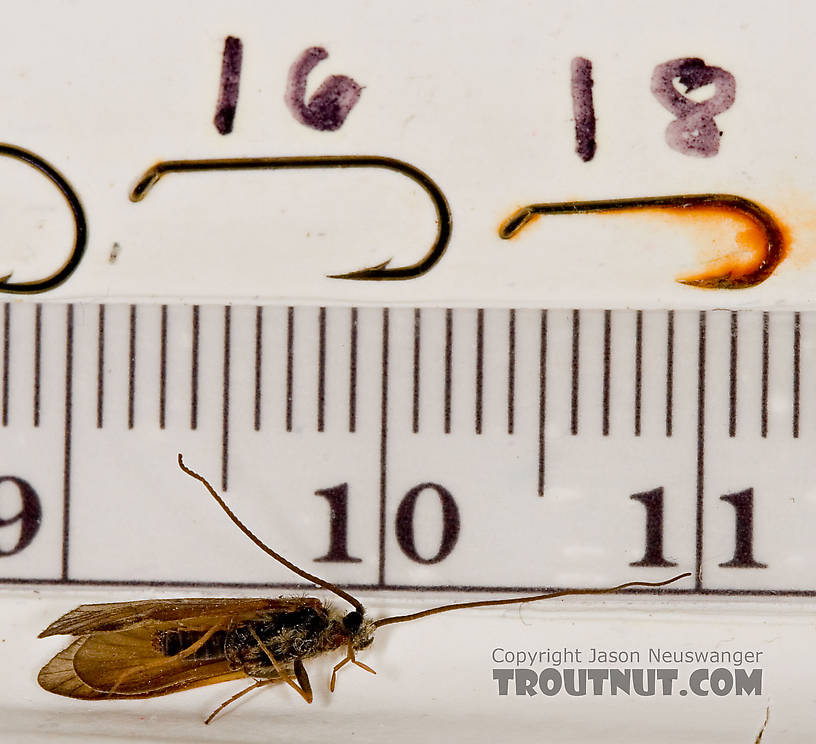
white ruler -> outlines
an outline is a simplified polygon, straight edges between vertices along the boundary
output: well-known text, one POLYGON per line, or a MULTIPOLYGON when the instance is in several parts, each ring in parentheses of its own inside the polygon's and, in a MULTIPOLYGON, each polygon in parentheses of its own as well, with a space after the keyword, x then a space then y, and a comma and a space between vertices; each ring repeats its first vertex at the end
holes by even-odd
POLYGON ((688 569, 695 576, 667 591, 699 594, 814 595, 812 524, 815 507, 810 487, 816 415, 808 381, 816 360, 809 313, 628 311, 240 306, 7 304, 2 307, 3 346, 0 496, 6 524, 0 528, 0 579, 3 583, 183 587, 301 587, 288 572, 260 556, 176 466, 176 452, 213 480, 248 525, 289 558, 356 590, 519 592, 569 586, 602 586, 630 578, 652 580, 688 569))

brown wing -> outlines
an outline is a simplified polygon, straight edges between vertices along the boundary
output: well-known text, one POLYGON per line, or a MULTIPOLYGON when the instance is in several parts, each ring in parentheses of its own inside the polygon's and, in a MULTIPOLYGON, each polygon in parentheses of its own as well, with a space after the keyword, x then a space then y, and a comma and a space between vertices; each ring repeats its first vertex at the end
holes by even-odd
POLYGON ((76 640, 67 648, 55 656, 39 673, 38 682, 47 691, 69 697, 88 700, 145 698, 158 696, 210 684, 244 678, 243 672, 222 669, 225 663, 201 665, 198 674, 188 676, 183 680, 176 679, 175 685, 170 681, 165 686, 140 692, 130 692, 98 690, 90 686, 77 673, 74 665, 76 656, 87 639, 81 638, 76 640))
POLYGON ((62 634, 79 635, 101 632, 116 631, 138 626, 148 621, 177 621, 204 616, 227 616, 238 620, 251 617, 259 613, 279 610, 290 611, 304 606, 319 607, 323 605, 317 598, 287 597, 286 598, 184 599, 151 600, 117 603, 81 605, 58 619, 39 634, 39 638, 62 634))
MULTIPOLYGON (((225 658, 206 660, 162 655, 154 641, 157 632, 176 629, 177 623, 150 623, 120 631, 96 633, 79 638, 45 665, 38 675, 38 681, 44 689, 61 695, 88 700, 138 698, 154 697, 192 688, 247 677, 243 671, 231 669, 225 658)), ((200 618, 199 623, 185 622, 185 628, 206 630, 224 618, 200 618)))

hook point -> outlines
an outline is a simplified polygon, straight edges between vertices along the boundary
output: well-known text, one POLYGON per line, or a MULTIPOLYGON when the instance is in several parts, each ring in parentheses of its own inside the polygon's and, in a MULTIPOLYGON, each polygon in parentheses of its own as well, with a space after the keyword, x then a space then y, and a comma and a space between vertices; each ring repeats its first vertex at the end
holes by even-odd
POLYGON ((387 268, 393 258, 390 258, 377 265, 342 274, 327 275, 327 278, 336 279, 361 280, 375 280, 383 278, 382 273, 387 272, 387 268))

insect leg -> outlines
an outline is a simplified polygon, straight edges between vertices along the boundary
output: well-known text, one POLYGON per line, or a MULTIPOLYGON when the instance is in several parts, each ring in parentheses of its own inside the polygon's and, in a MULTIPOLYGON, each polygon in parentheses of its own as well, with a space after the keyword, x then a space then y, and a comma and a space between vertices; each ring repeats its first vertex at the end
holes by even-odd
POLYGON ((301 659, 296 659, 294 662, 294 669, 295 675, 301 687, 308 696, 310 702, 312 698, 312 691, 308 675, 301 659))
POLYGON ((355 656, 354 649, 351 642, 348 643, 347 656, 333 668, 330 684, 330 691, 334 693, 337 673, 343 666, 350 662, 363 669, 373 674, 377 672, 367 665, 357 660, 355 656))
POLYGON ((210 723, 218 714, 228 706, 246 694, 257 688, 279 681, 276 679, 269 680, 261 680, 257 681, 252 685, 237 693, 219 705, 208 717, 205 721, 205 725, 210 723))
POLYGON ((295 673, 298 680, 303 686, 299 687, 286 670, 277 660, 253 628, 249 625, 249 630, 260 647, 269 659, 281 679, 298 693, 303 698, 306 703, 311 703, 313 699, 311 687, 305 668, 299 659, 295 660, 295 673))
POLYGON ((217 623, 204 633, 204 635, 185 649, 168 658, 172 660, 183 659, 199 650, 216 632, 226 629, 224 623, 217 623))
POLYGON ((347 663, 352 659, 348 656, 340 662, 334 666, 332 673, 330 684, 330 691, 334 692, 335 688, 336 678, 337 672, 347 663))

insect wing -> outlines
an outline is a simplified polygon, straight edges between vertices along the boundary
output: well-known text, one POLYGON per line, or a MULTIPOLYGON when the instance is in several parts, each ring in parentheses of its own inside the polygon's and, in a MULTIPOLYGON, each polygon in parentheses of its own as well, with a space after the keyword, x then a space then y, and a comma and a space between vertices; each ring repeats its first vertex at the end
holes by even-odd
MULTIPOLYGON (((161 643, 162 634, 183 634, 202 643, 236 624, 279 612, 288 612, 306 607, 318 610, 323 607, 319 599, 291 597, 275 599, 205 599, 151 600, 111 604, 83 605, 61 617, 41 633, 40 637, 62 634, 81 636, 50 660, 40 671, 38 681, 43 688, 54 693, 81 699, 109 699, 157 696, 205 685, 247 677, 243 670, 232 668, 222 653, 196 654, 189 646, 170 653, 161 643)), ((276 674, 272 672, 263 676, 274 681, 276 674)))
MULTIPOLYGON (((108 699, 157 696, 205 685, 247 677, 243 670, 232 668, 222 654, 201 658, 194 653, 167 655, 158 639, 164 634, 176 634, 182 629, 185 634, 203 639, 208 632, 212 635, 226 628, 231 620, 228 616, 204 616, 185 619, 183 625, 176 622, 148 622, 121 631, 97 632, 78 638, 66 649, 55 656, 40 672, 38 680, 42 687, 54 693, 82 699, 108 699)), ((267 678, 272 679, 276 676, 273 671, 267 678)))
POLYGON ((52 659, 39 673, 38 682, 47 691, 69 697, 88 700, 144 698, 158 696, 210 684, 244 678, 245 674, 239 670, 231 670, 226 661, 199 662, 193 659, 165 659, 158 656, 148 640, 144 629, 127 631, 79 638, 52 659))
POLYGON ((280 611, 289 611, 308 606, 317 609, 323 605, 317 598, 287 597, 286 598, 182 599, 150 600, 116 603, 82 605, 62 616, 39 634, 39 638, 57 635, 84 635, 93 633, 116 631, 138 626, 150 621, 166 622, 171 621, 179 622, 203 616, 217 616, 228 617, 234 620, 250 619, 259 614, 280 611))

